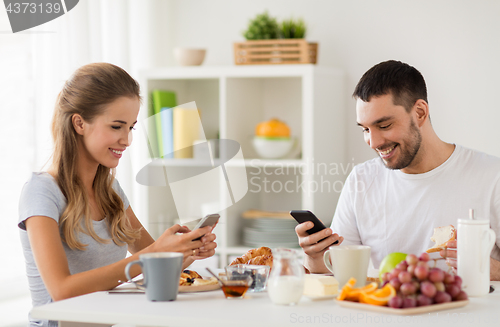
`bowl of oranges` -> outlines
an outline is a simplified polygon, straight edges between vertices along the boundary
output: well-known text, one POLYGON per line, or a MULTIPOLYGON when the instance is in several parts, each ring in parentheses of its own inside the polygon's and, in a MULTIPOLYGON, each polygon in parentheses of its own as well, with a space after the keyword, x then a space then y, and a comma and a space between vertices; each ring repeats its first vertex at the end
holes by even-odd
POLYGON ((295 139, 290 136, 290 129, 286 123, 275 118, 271 119, 271 120, 259 123, 256 127, 255 136, 252 143, 255 150, 260 157, 267 159, 273 159, 282 158, 289 154, 295 143, 295 139))

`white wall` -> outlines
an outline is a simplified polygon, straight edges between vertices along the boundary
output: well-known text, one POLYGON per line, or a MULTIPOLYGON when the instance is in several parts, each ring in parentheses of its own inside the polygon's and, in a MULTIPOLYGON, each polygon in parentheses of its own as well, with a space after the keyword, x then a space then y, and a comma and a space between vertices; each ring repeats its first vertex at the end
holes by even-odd
POLYGON ((347 159, 357 163, 373 157, 375 153, 363 142, 361 132, 355 122, 355 103, 350 96, 361 75, 376 63, 390 59, 405 61, 420 70, 427 82, 432 121, 436 131, 443 140, 460 144, 500 156, 500 148, 497 144, 497 122, 500 118, 500 107, 496 98, 500 85, 500 1, 488 0, 373 0, 281 0, 269 1, 261 0, 245 1, 223 0, 200 1, 192 0, 172 0, 174 13, 168 16, 174 17, 173 46, 187 46, 204 47, 208 49, 205 65, 233 65, 232 42, 243 40, 242 34, 249 20, 266 9, 279 20, 292 17, 303 17, 310 29, 306 39, 320 42, 319 64, 338 67, 346 71, 347 76, 348 120, 348 148, 347 159))

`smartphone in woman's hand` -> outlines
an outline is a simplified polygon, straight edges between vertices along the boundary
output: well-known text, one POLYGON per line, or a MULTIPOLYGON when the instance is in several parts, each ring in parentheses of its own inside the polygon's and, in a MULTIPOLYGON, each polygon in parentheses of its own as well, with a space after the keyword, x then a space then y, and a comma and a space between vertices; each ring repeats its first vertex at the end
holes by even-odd
MULTIPOLYGON (((198 224, 194 227, 193 231, 207 226, 214 226, 218 221, 220 217, 220 215, 218 214, 210 214, 201 219, 198 224)), ((192 240, 195 241, 200 240, 204 235, 192 240)))

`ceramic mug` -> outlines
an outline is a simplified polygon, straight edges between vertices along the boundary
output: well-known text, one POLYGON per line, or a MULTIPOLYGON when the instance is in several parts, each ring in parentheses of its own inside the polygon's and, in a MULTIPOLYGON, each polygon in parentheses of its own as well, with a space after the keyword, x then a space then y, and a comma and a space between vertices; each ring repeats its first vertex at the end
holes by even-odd
POLYGON ((346 284, 348 280, 353 276, 356 280, 356 287, 360 287, 365 286, 367 277, 368 267, 370 259, 371 249, 369 246, 361 245, 341 245, 337 246, 331 246, 324 254, 323 259, 326 267, 333 273, 334 277, 338 280, 340 287, 346 284))
POLYGON ((141 266, 144 278, 142 284, 136 283, 137 286, 145 288, 147 299, 151 301, 171 301, 176 300, 179 286, 179 281, 182 268, 183 258, 183 254, 179 253, 163 252, 159 252, 157 253, 148 253, 139 255, 139 260, 129 262, 125 268, 125 273, 128 280, 131 280, 129 272, 131 267, 136 264, 141 266))

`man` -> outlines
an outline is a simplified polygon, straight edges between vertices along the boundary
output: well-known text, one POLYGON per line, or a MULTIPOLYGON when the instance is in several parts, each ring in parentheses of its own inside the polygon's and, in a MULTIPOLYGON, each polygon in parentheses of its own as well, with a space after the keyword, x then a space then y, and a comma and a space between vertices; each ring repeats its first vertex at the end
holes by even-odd
MULTIPOLYGON (((312 272, 327 272, 322 259, 324 251, 335 241, 346 244, 362 244, 371 246, 373 263, 376 268, 386 255, 393 252, 413 253, 418 255, 433 245, 430 239, 436 226, 457 225, 457 218, 467 218, 470 207, 474 209, 478 218, 488 219, 497 236, 496 243, 491 254, 491 280, 500 280, 500 159, 492 156, 442 141, 436 134, 431 125, 425 80, 415 68, 397 61, 386 61, 375 66, 365 73, 357 85, 353 95, 357 100, 356 108, 357 122, 363 132, 365 141, 380 156, 355 167, 348 177, 340 197, 331 227, 315 234, 309 235, 305 231, 312 227, 310 222, 298 225, 296 229, 300 244, 306 255, 305 265, 312 272)), ((447 262, 456 268, 456 251, 448 250, 447 262)), ((447 246, 456 248, 456 242, 450 242, 447 246)))

